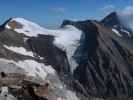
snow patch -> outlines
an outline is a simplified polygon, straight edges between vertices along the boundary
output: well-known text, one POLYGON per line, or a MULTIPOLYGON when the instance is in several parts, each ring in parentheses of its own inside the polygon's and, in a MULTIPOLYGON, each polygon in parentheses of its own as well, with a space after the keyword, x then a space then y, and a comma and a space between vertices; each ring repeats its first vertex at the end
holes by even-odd
POLYGON ((69 90, 64 91, 66 92, 65 95, 66 97, 65 98, 59 97, 58 96, 57 100, 80 100, 76 95, 75 93, 69 90))
POLYGON ((117 30, 113 28, 112 30, 115 34, 116 32, 116 35, 120 36, 121 38, 122 36, 117 30))
POLYGON ((0 100, 17 100, 14 96, 8 93, 8 87, 1 87, 1 89, 0 100))
POLYGON ((43 79, 45 79, 48 73, 49 74, 53 74, 54 75, 55 74, 55 70, 50 66, 47 66, 42 63, 39 63, 33 60, 23 60, 25 61, 20 61, 16 63, 18 66, 25 70, 28 74, 28 75, 33 76, 38 76, 42 78, 43 79))
POLYGON ((66 99, 59 97, 58 96, 57 100, 66 100, 66 99))
POLYGON ((23 47, 16 47, 4 45, 5 48, 12 51, 23 55, 28 56, 34 57, 34 56, 33 52, 29 51, 28 51, 23 47))
POLYGON ((67 90, 66 96, 67 100, 79 100, 79 99, 74 92, 73 92, 69 90, 67 90))
POLYGON ((126 31, 128 30, 122 29, 121 30, 122 32, 127 33, 127 34, 130 38, 131 36, 130 32, 126 31))
POLYGON ((1 95, 5 94, 3 93, 8 93, 8 87, 1 87, 1 95))
POLYGON ((11 27, 7 24, 5 27, 8 29, 11 29, 11 27))
POLYGON ((30 59, 28 60, 20 61, 16 62, 12 60, 2 59, 1 57, 0 61, 6 62, 10 64, 11 64, 11 63, 24 70, 27 75, 30 76, 39 77, 43 79, 44 81, 48 74, 50 74, 55 75, 56 73, 54 69, 53 70, 52 66, 48 65, 44 65, 43 63, 39 63, 35 61, 30 59))

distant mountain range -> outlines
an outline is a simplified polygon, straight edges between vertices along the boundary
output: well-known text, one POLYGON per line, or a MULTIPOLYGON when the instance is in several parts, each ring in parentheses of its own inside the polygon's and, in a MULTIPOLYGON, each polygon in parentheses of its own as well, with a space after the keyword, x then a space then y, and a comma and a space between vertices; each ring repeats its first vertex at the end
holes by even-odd
POLYGON ((23 18, 11 18, 4 23, 0 27, 0 88, 1 86, 0 100, 53 100, 133 100, 133 32, 128 23, 124 23, 121 18, 117 12, 112 12, 101 21, 91 20, 80 21, 76 21, 64 20, 60 28, 52 30, 44 28, 37 24, 33 22, 27 20, 23 18))

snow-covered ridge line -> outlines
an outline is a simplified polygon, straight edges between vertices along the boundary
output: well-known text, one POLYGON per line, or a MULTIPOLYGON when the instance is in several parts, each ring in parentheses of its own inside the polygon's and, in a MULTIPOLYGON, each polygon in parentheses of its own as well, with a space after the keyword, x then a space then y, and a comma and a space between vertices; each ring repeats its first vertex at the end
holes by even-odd
POLYGON ((27 56, 29 56, 34 57, 34 56, 33 52, 29 51, 28 51, 23 47, 16 47, 4 45, 5 48, 12 51, 17 53, 20 54, 27 56))
MULTIPOLYGON (((27 20, 23 18, 15 18, 10 21, 13 22, 11 21, 16 21, 16 22, 21 24, 22 26, 22 28, 14 29, 15 32, 16 30, 16 32, 25 34, 26 36, 35 37, 39 35, 37 34, 50 35, 55 37, 54 40, 53 44, 60 49, 66 52, 68 59, 69 63, 71 66, 71 71, 73 72, 74 69, 78 66, 76 62, 73 58, 73 56, 76 50, 79 45, 79 41, 81 37, 82 33, 82 31, 71 25, 67 25, 63 28, 61 28, 53 30, 46 29, 42 27, 41 26, 27 20)), ((11 28, 7 23, 6 28, 11 29, 11 28)))
MULTIPOLYGON (((46 31, 44 28, 34 23, 23 18, 13 18, 10 22, 16 21, 16 22, 21 24, 22 26, 22 28, 17 29, 16 27, 14 30, 19 33, 23 33, 27 36, 38 36, 36 35, 41 34, 45 31, 46 31)), ((8 29, 12 29, 12 27, 8 25, 10 24, 8 23, 7 22, 6 28, 8 29)))

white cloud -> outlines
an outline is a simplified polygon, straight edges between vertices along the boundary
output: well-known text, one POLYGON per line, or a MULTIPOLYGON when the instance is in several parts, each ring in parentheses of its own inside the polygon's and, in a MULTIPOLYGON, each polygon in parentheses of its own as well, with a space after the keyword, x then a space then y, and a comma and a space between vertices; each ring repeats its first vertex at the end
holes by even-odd
MULTIPOLYGON (((122 10, 119 12, 124 16, 128 16, 133 17, 133 6, 128 6, 126 7, 122 10)), ((132 17, 132 19, 133 19, 133 18, 132 17)))
POLYGON ((103 13, 109 13, 115 11, 115 7, 112 5, 107 5, 102 8, 100 9, 103 11, 105 12, 103 13))
POLYGON ((112 9, 116 8, 112 5, 107 5, 103 7, 102 10, 112 9))
POLYGON ((120 17, 123 21, 123 22, 128 24, 132 29, 133 27, 133 6, 126 6, 125 8, 119 11, 120 17))
POLYGON ((122 10, 120 12, 121 15, 125 17, 125 18, 129 20, 133 20, 133 6, 128 6, 126 7, 122 10))
POLYGON ((65 13, 67 9, 63 7, 54 7, 49 9, 52 11, 58 13, 65 13))

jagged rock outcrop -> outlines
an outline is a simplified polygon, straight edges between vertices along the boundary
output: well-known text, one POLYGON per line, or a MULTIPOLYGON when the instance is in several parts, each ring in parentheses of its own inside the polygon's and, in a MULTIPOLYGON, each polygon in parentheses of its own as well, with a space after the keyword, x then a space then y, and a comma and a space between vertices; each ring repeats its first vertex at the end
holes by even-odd
POLYGON ((36 77, 28 77, 24 75, 18 74, 9 74, 4 77, 3 78, 1 74, 0 82, 1 82, 0 84, 1 88, 0 99, 3 100, 30 100, 28 99, 35 100, 57 100, 57 98, 55 94, 50 91, 51 86, 48 85, 50 84, 44 81, 40 81, 41 83, 38 82, 35 78, 36 77), (41 92, 38 91, 42 90, 41 91, 41 92))

